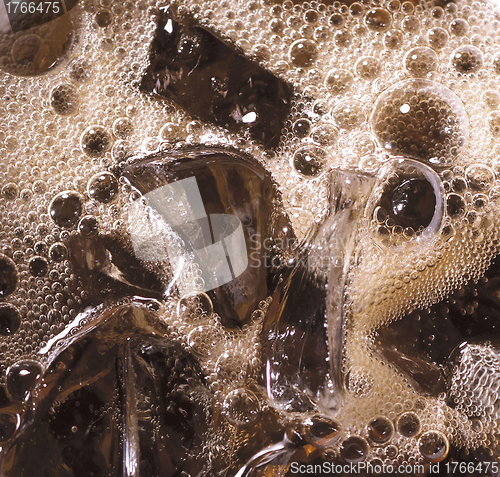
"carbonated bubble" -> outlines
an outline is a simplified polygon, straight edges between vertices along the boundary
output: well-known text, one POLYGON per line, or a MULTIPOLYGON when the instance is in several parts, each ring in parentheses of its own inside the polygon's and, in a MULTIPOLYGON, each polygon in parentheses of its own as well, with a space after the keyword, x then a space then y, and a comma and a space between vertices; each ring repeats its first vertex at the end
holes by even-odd
POLYGON ((108 26, 112 23, 113 17, 110 11, 106 10, 101 10, 95 13, 95 20, 98 26, 102 28, 104 28, 108 26))
POLYGON ((207 358, 212 354, 223 338, 221 330, 214 326, 210 325, 200 325, 189 333, 188 342, 194 354, 202 358, 207 358))
POLYGON ((89 80, 91 76, 91 72, 90 67, 85 59, 86 58, 77 58, 70 63, 68 67, 68 71, 71 79, 75 81, 80 83, 84 83, 89 80))
POLYGON ((317 47, 316 43, 312 40, 305 39, 301 39, 294 42, 290 47, 289 56, 291 63, 297 66, 305 67, 309 66, 314 63, 317 57, 317 47))
POLYGON ((454 68, 460 73, 472 73, 478 70, 482 66, 483 60, 481 51, 477 48, 471 45, 463 45, 455 50, 452 55, 451 62, 454 68))
POLYGON ((389 30, 384 36, 384 44, 386 48, 392 49, 396 49, 401 47, 403 43, 404 39, 403 33, 397 30, 389 30))
POLYGON ((81 138, 81 148, 88 156, 93 157, 99 157, 105 154, 109 149, 111 145, 111 140, 105 128, 101 126, 91 126, 85 130, 81 138))
POLYGON ((364 79, 368 80, 372 80, 379 76, 382 68, 380 60, 374 57, 360 57, 356 62, 355 67, 355 71, 357 75, 364 79))
POLYGON ((443 48, 448 44, 449 36, 446 30, 440 27, 436 27, 429 30, 428 34, 428 38, 429 44, 432 48, 437 49, 441 49, 443 48))
POLYGON ((19 329, 21 320, 20 314, 17 308, 10 304, 0 304, 0 335, 4 336, 8 336, 14 334, 19 329))
POLYGON ((303 118, 296 121, 295 121, 292 127, 292 129, 294 133, 297 137, 302 138, 306 137, 309 133, 311 128, 311 121, 305 118, 303 118))
POLYGON ((260 410, 260 404, 258 398, 251 391, 242 388, 231 391, 226 397, 223 404, 223 413, 227 420, 233 425, 238 427, 247 426, 255 422, 259 418, 260 410))
POLYGON ((420 421, 418 417, 414 412, 408 412, 403 414, 398 418, 397 425, 397 429, 400 434, 406 437, 413 437, 417 435, 420 431, 420 421))
POLYGON ((409 80, 398 83, 382 93, 377 100, 371 118, 372 126, 382 146, 392 153, 422 160, 435 165, 443 165, 452 161, 460 148, 465 144, 468 133, 468 124, 467 115, 461 102, 450 90, 435 82, 423 80, 409 80))
POLYGON ((17 363, 10 367, 7 372, 7 389, 11 397, 16 400, 23 401, 27 393, 31 391, 37 382, 41 375, 41 367, 36 361, 24 361, 17 363))
POLYGON ((353 100, 346 100, 338 103, 332 110, 332 117, 339 127, 346 130, 351 130, 361 125, 365 121, 366 117, 363 109, 363 105, 361 102, 353 100))
POLYGON ((77 228, 81 235, 85 237, 93 237, 97 235, 99 231, 99 224, 98 220, 95 216, 89 215, 83 217, 79 222, 77 228))
POLYGON ((160 132, 159 136, 161 140, 171 142, 177 140, 178 140, 180 131, 179 125, 178 124, 169 122, 164 125, 160 131, 160 132))
POLYGON ((342 70, 336 69, 332 69, 327 75, 325 79, 325 86, 332 94, 337 95, 341 94, 347 90, 350 87, 353 80, 353 76, 349 72, 342 70))
POLYGON ((31 275, 38 277, 46 275, 48 270, 48 265, 47 261, 44 257, 38 256, 34 256, 36 257, 31 258, 28 265, 29 270, 31 275))
POLYGON ((128 138, 131 134, 133 130, 133 126, 129 118, 119 118, 114 121, 113 126, 113 133, 116 137, 120 139, 124 139, 128 138))
POLYGON ((460 195, 456 194, 449 194, 447 198, 447 212, 450 217, 454 219, 461 217, 465 214, 465 201, 460 195))
POLYGON ((345 17, 338 13, 336 13, 331 16, 329 20, 329 24, 335 28, 340 28, 344 26, 345 22, 345 17))
POLYGON ((296 151, 293 157, 293 163, 295 170, 296 170, 303 175, 309 177, 315 177, 322 173, 327 161, 327 154, 325 150, 315 146, 305 146, 296 151))
POLYGON ((427 47, 418 47, 409 51, 405 57, 404 61, 405 67, 414 77, 425 77, 429 72, 437 70, 438 60, 437 54, 431 49, 427 47))
POLYGON ((477 191, 484 191, 490 188, 494 182, 495 176, 493 170, 489 167, 483 164, 475 164, 470 166, 466 170, 466 178, 469 186, 472 190, 477 191))
POLYGON ((0 255, 0 298, 5 297, 9 295, 14 292, 17 286, 18 280, 18 275, 16 267, 14 262, 8 257, 4 255, 0 255))
POLYGON ((330 146, 336 142, 339 132, 337 128, 332 124, 328 123, 324 123, 319 125, 312 129, 311 133, 311 137, 313 141, 321 145, 330 146))
POLYGON ((392 17, 390 13, 384 9, 378 8, 369 11, 365 18, 365 22, 368 27, 372 30, 379 32, 384 32, 388 30, 391 26, 392 22, 392 17))
POLYGON ((82 198, 78 193, 71 191, 65 191, 56 195, 49 206, 48 212, 54 223, 61 227, 68 228, 76 224, 82 212, 83 204, 82 198))
POLYGON ((467 34, 469 29, 469 25, 467 21, 463 19, 455 19, 450 23, 449 28, 450 32, 454 35, 461 37, 467 34))
POLYGON ((315 416, 305 422, 309 425, 308 429, 308 440, 316 446, 322 448, 331 446, 338 441, 341 435, 340 432, 340 427, 338 423, 334 421, 321 416, 315 416))
POLYGON ((75 89, 72 85, 66 84, 62 84, 55 87, 51 92, 50 103, 55 112, 61 115, 67 115, 71 114, 76 111, 77 105, 77 94, 75 89))
POLYGON ((384 417, 379 417, 374 419, 369 423, 368 428, 368 433, 370 440, 377 444, 382 444, 388 442, 392 437, 394 430, 392 422, 388 419, 384 417))
POLYGON ((366 459, 368 452, 368 444, 364 438, 356 436, 351 436, 343 442, 341 447, 340 454, 342 458, 345 462, 352 463, 357 463, 362 462, 366 459))
POLYGON ((132 147, 131 143, 125 140, 119 140, 115 142, 112 148, 111 153, 113 159, 119 162, 126 159, 132 155, 132 147))
POLYGON ((17 185, 13 183, 8 183, 2 187, 1 192, 2 197, 7 200, 13 200, 17 198, 19 194, 19 190, 17 185))
POLYGON ((89 181, 87 189, 89 197, 102 203, 108 204, 114 200, 118 193, 118 181, 112 173, 106 172, 102 172, 93 176, 89 181))
POLYGON ((490 130, 493 135, 497 137, 500 137, 500 111, 494 111, 488 116, 487 120, 490 130))
POLYGON ((409 33, 417 33, 420 28, 420 22, 418 18, 414 15, 409 15, 405 18, 404 18, 401 25, 403 30, 409 33))
POLYGON ((449 449, 449 443, 445 435, 437 431, 430 431, 423 433, 419 440, 419 449, 422 456, 431 462, 440 462, 447 456, 449 449))
POLYGON ((52 261, 57 262, 58 262, 62 261, 66 259, 68 255, 68 252, 66 246, 62 243, 55 243, 50 247, 49 252, 49 257, 52 261))

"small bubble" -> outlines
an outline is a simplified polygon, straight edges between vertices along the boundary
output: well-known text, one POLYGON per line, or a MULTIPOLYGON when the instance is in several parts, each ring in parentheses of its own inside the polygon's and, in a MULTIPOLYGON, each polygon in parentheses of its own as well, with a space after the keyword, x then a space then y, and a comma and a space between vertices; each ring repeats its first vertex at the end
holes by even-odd
POLYGON ((55 262, 60 262, 64 260, 68 257, 68 251, 66 247, 63 243, 57 242, 52 245, 49 249, 49 259, 55 262))
POLYGON ((350 32, 345 29, 342 29, 335 32, 333 38, 336 45, 340 47, 347 47, 351 44, 352 40, 352 36, 350 32))
POLYGON ((468 33, 469 29, 469 25, 467 21, 463 19, 456 19, 451 22, 449 26, 449 29, 452 34, 459 37, 464 36, 468 33))
POLYGON ((299 138, 303 138, 307 136, 309 134, 311 127, 311 121, 305 118, 301 118, 294 122, 292 129, 293 133, 299 138))
POLYGON ((133 126, 131 121, 127 118, 119 118, 114 121, 113 126, 113 133, 116 137, 120 139, 124 139, 128 138, 131 134, 133 130, 133 126))
POLYGON ((207 358, 212 355, 217 347, 223 339, 222 332, 217 327, 210 325, 201 325, 190 332, 188 336, 188 343, 194 354, 201 358, 207 358))
POLYGON ((357 436, 351 436, 343 442, 341 447, 340 454, 343 460, 348 463, 356 463, 363 462, 366 458, 368 454, 368 444, 365 439, 357 436))
POLYGON ((88 182, 87 190, 89 197, 102 203, 108 204, 114 200, 118 193, 118 181, 112 173, 106 172, 95 174, 88 182))
POLYGON ((19 193, 19 189, 17 185, 13 183, 8 183, 3 186, 1 191, 1 195, 4 199, 9 200, 13 200, 17 198, 19 193))
POLYGON ((24 361, 17 363, 10 367, 7 372, 7 390, 12 398, 20 401, 24 401, 26 394, 32 390, 41 376, 41 367, 37 362, 31 361, 24 361))
POLYGON ((328 73, 325 79, 325 86, 331 93, 335 95, 339 95, 343 93, 348 89, 349 89, 353 80, 353 76, 348 71, 337 69, 331 69, 328 73))
POLYGON ((88 156, 93 157, 99 157, 103 155, 108 150, 110 146, 111 140, 105 128, 101 126, 91 126, 85 130, 81 138, 81 148, 88 156))
POLYGON ((14 262, 8 257, 4 255, 0 255, 0 298, 6 297, 14 292, 17 286, 18 282, 18 276, 17 269, 14 262))
POLYGON ((305 422, 308 424, 308 440, 317 447, 325 448, 331 446, 338 441, 341 435, 340 432, 340 427, 338 423, 332 420, 319 416, 315 416, 305 422))
POLYGON ((104 28, 108 26, 112 23, 113 17, 110 11, 106 10, 101 10, 95 13, 95 20, 98 26, 102 28, 104 28))
POLYGON ((355 67, 355 71, 358 76, 366 80, 372 80, 379 76, 382 68, 380 60, 374 57, 360 57, 356 62, 355 67))
POLYGON ((385 47, 389 49, 397 49, 401 47, 403 43, 404 39, 403 35, 400 31, 396 30, 391 30, 386 33, 383 40, 385 47))
POLYGON ((331 146, 337 140, 339 133, 338 129, 332 124, 326 123, 319 125, 312 129, 311 133, 311 137, 313 141, 321 145, 327 146, 331 146))
POLYGON ((427 47, 417 47, 408 52, 404 59, 405 68, 415 77, 425 77, 429 72, 437 70, 438 58, 435 52, 431 49, 427 47))
POLYGON ((450 194, 447 198, 447 212, 450 217, 454 219, 461 217, 465 214, 465 201, 460 195, 456 194, 450 194))
POLYGON ((38 256, 34 256, 36 257, 31 258, 28 266, 30 274, 37 277, 43 276, 47 274, 48 269, 48 265, 47 261, 44 257, 38 256))
POLYGON ((361 125, 366 119, 365 113, 362 108, 363 106, 361 102, 353 100, 347 100, 341 101, 332 109, 332 117, 339 127, 346 130, 351 130, 361 125))
POLYGON ((4 336, 8 336, 16 333, 20 326, 21 321, 21 317, 18 309, 14 306, 10 304, 0 304, 0 335, 4 336))
POLYGON ((445 47, 449 39, 449 35, 445 29, 439 27, 435 27, 428 31, 428 40, 431 47, 435 49, 441 49, 445 47))
POLYGON ((319 13, 315 10, 310 9, 312 10, 307 10, 304 14, 304 21, 310 24, 314 24, 318 22, 320 18, 320 17, 319 13))
POLYGON ((461 73, 471 73, 476 71, 482 66, 483 60, 481 51, 477 48, 471 45, 463 45, 455 50, 452 55, 451 60, 452 64, 457 71, 461 73))
POLYGON ((392 18, 391 13, 384 9, 379 8, 373 9, 368 12, 365 18, 365 23, 371 30, 379 32, 384 32, 388 30, 391 26, 392 22, 392 18))
POLYGON ((205 293, 199 293, 201 294, 187 295, 180 299, 177 305, 177 315, 180 317, 192 317, 197 319, 208 318, 212 316, 213 312, 213 303, 209 296, 205 293))
POLYGON ((374 419, 369 423, 368 428, 368 433, 370 440, 377 444, 382 444, 388 442, 392 437, 394 430, 392 422, 388 419, 384 417, 379 417, 374 419))
POLYGON ((77 108, 78 101, 77 96, 76 90, 72 85, 66 84, 60 84, 54 88, 51 92, 50 99, 50 103, 55 112, 61 115, 68 115, 74 113, 77 108))
POLYGON ((125 140, 117 140, 113 146, 111 151, 111 155, 114 160, 119 162, 123 161, 129 157, 133 154, 133 149, 131 143, 125 140))
POLYGON ((305 146, 296 151, 293 157, 293 164, 295 169, 304 176, 311 177, 316 177, 322 172, 327 160, 327 154, 325 150, 315 146, 305 146))
POLYGON ((481 98, 489 109, 497 109, 500 105, 500 95, 497 91, 493 90, 485 90, 481 98))
POLYGON ((82 212, 82 204, 83 202, 81 197, 78 193, 71 191, 64 191, 55 196, 48 208, 48 212, 54 223, 61 227, 68 228, 74 225, 78 220, 82 212))
POLYGON ((78 230, 82 236, 89 237, 93 237, 97 235, 99 231, 99 223, 96 217, 91 215, 83 216, 78 225, 78 230))
POLYGON ((360 3, 356 2, 352 4, 351 4, 349 8, 349 11, 351 15, 355 17, 359 17, 363 14, 365 10, 363 6, 360 3))
POLYGON ((345 18, 342 14, 336 13, 331 16, 329 20, 329 23, 332 27, 337 28, 341 28, 344 26, 345 22, 345 18))
POLYGON ((402 21, 402 25, 401 25, 403 30, 410 33, 416 33, 420 28, 420 22, 418 18, 414 15, 409 15, 402 21))
POLYGON ((301 39, 296 41, 290 46, 289 53, 289 57, 291 62, 296 66, 306 67, 314 63, 317 57, 317 47, 316 43, 312 40, 306 39, 301 39))
POLYGON ((77 58, 70 63, 68 70, 70 76, 75 82, 83 83, 89 80, 91 76, 90 72, 90 68, 87 62, 84 58, 77 58))
POLYGON ((403 413, 399 418, 397 422, 397 429, 400 434, 406 437, 413 437, 417 435, 420 431, 420 421, 416 414, 412 412, 403 413))
POLYGON ((449 442, 445 435, 437 431, 430 431, 423 433, 419 440, 419 448, 420 452, 424 458, 433 463, 442 461, 447 456, 449 449, 449 442))
POLYGON ((465 173, 468 184, 471 189, 475 191, 484 191, 490 188, 493 184, 495 177, 493 170, 489 167, 483 164, 475 164, 468 167, 465 173))

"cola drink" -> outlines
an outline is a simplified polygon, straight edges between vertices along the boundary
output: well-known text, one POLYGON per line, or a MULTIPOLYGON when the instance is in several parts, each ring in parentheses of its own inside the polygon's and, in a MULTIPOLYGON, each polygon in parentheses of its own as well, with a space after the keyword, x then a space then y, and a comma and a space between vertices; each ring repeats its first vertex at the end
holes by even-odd
POLYGON ((500 42, 497 5, 480 1, 336 1, 264 0, 245 2, 67 0, 52 2, 4 2, 0 6, 0 246, 0 475, 7 477, 196 476, 390 475, 499 475, 498 394, 500 375, 498 225, 499 208, 500 42))

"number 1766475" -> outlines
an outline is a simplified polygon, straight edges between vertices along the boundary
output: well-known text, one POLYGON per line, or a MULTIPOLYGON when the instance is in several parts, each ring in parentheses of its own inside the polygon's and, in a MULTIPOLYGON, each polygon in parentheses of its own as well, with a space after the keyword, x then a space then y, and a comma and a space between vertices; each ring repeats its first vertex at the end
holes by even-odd
POLYGON ((7 14, 14 14, 18 13, 25 14, 32 13, 30 14, 41 13, 54 13, 56 14, 60 12, 61 6, 60 2, 31 2, 11 1, 6 4, 7 14))

